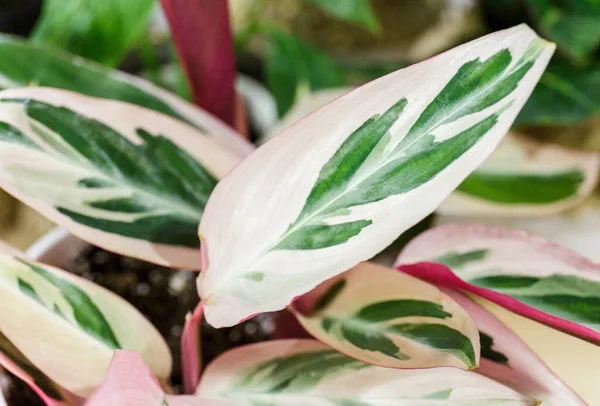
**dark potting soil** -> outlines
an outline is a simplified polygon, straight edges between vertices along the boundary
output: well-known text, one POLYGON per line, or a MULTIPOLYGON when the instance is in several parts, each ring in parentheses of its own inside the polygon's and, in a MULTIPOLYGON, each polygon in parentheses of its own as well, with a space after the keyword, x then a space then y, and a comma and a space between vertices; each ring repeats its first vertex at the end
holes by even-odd
MULTIPOLYGON (((135 307, 150 320, 166 340, 173 356, 173 364, 172 385, 176 391, 180 391, 181 379, 180 339, 186 314, 194 309, 199 300, 196 285, 197 273, 164 267, 109 252, 96 247, 90 247, 79 255, 67 270, 94 282, 121 296, 135 307)), ((274 327, 270 314, 263 314, 231 328, 215 329, 204 322, 202 326, 202 361, 205 366, 217 356, 234 347, 267 340, 272 338, 274 327)), ((3 391, 6 395, 9 406, 43 406, 43 402, 23 383, 13 378, 5 378, 0 375, 0 379, 5 379, 3 391)))

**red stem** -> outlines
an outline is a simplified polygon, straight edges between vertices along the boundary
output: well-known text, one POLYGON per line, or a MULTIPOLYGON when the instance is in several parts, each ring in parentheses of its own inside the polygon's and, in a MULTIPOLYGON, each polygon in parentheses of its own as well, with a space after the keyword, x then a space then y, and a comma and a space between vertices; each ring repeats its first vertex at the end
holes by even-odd
POLYGON ((200 345, 200 326, 203 316, 203 305, 201 301, 195 309, 193 313, 187 315, 181 339, 181 354, 182 372, 183 388, 184 394, 194 394, 199 383, 201 362, 200 345))
POLYGON ((234 91, 235 71, 235 63, 227 0, 161 0, 162 5, 170 26, 172 37, 192 91, 194 103, 218 117, 235 129, 236 96, 234 91))

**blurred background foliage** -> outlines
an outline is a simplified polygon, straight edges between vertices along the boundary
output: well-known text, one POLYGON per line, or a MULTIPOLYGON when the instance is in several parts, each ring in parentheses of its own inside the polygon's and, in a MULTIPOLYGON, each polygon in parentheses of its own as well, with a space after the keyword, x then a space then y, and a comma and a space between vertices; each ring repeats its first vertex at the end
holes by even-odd
MULTIPOLYGON (((355 86, 407 65, 417 62, 486 33, 526 22, 542 36, 557 43, 557 51, 549 67, 514 125, 520 130, 536 138, 600 152, 600 0, 230 0, 229 4, 235 41, 238 71, 263 84, 274 98, 276 116, 281 117, 304 96, 315 90, 344 86, 355 86)), ((31 42, 65 50, 85 58, 141 76, 190 100, 190 91, 170 38, 168 26, 156 0, 0 0, 0 31, 25 37, 31 42)), ((17 203, 0 195, 0 203, 3 207, 0 221, 15 223, 19 217, 11 206, 17 203)), ((49 223, 38 222, 35 218, 36 235, 50 227, 49 223)), ((265 130, 264 125, 254 129, 255 134, 265 130)), ((16 245, 26 245, 19 238, 16 245)))

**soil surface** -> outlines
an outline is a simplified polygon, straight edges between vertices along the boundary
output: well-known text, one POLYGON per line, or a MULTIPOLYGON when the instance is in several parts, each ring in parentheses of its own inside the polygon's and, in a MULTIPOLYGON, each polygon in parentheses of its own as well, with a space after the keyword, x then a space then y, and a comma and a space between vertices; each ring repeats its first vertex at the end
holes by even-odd
MULTIPOLYGON (((181 378, 180 341, 185 315, 194 309, 199 300, 195 284, 197 273, 173 269, 122 256, 95 247, 91 247, 82 253, 66 270, 92 281, 114 292, 128 301, 150 320, 166 340, 173 356, 173 365, 172 384, 176 392, 180 390, 181 378)), ((234 347, 267 340, 272 337, 274 328, 271 316, 266 313, 231 328, 215 329, 203 322, 202 329, 202 361, 205 366, 217 356, 234 347)), ((0 384, 10 406, 43 406, 43 403, 28 386, 7 374, 0 374, 0 384)))

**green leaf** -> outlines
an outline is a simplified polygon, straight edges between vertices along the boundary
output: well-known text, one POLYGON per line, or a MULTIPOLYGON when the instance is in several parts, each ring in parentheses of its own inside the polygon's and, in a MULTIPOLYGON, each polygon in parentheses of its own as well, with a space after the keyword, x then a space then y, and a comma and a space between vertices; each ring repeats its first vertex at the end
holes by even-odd
POLYGON ((514 124, 522 126, 529 125, 567 125, 576 123, 591 117, 600 112, 600 65, 596 63, 589 66, 580 68, 558 62, 552 61, 514 124))
POLYGON ((0 86, 4 88, 22 87, 34 84, 41 86, 60 88, 91 96, 124 101, 142 106, 184 121, 188 121, 184 117, 159 97, 127 80, 127 76, 94 64, 78 59, 71 55, 40 44, 34 44, 6 35, 0 35, 0 51, 6 58, 0 58, 0 86))
POLYGON ((597 49, 600 44, 600 26, 598 22, 600 18, 600 3, 596 0, 526 0, 529 8, 538 23, 540 31, 552 40, 558 43, 560 52, 569 56, 577 63, 585 62, 597 49))
POLYGON ((380 31, 380 27, 371 5, 370 0, 303 0, 309 3, 314 4, 326 13, 341 20, 356 24, 374 33, 378 33, 380 31))
POLYGON ((333 60, 319 50, 290 34, 285 33, 276 29, 267 31, 271 42, 266 58, 266 79, 267 85, 274 97, 277 104, 279 115, 283 116, 300 97, 304 93, 329 87, 336 87, 342 85, 342 76, 340 70, 333 60))
POLYGON ((49 44, 59 48, 67 50, 83 57, 111 66, 117 65, 126 55, 144 31, 145 26, 153 8, 156 4, 155 0, 46 0, 43 4, 42 14, 31 37, 34 42, 49 44))
POLYGON ((584 179, 582 171, 573 171, 544 175, 530 175, 518 174, 513 176, 502 174, 487 173, 482 172, 475 172, 466 179, 457 189, 461 192, 487 200, 508 204, 545 204, 565 199, 575 194, 584 179))
POLYGON ((241 158, 247 155, 254 149, 252 145, 215 117, 168 92, 138 77, 114 70, 43 44, 29 42, 12 36, 0 34, 0 54, 4 56, 0 61, 0 88, 16 88, 32 86, 39 86, 63 89, 94 97, 121 101, 141 106, 166 115, 196 127, 204 134, 220 142, 241 158))

